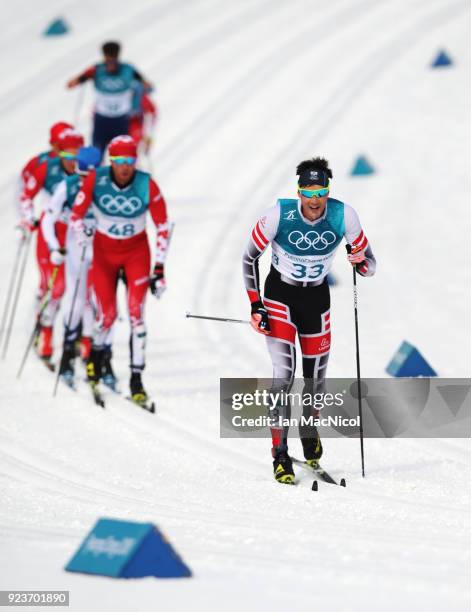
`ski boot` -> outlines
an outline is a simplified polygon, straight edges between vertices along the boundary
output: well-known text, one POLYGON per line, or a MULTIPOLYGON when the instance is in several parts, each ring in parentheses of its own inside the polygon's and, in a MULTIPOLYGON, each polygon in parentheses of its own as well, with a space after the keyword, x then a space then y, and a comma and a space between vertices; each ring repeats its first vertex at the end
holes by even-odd
POLYGON ((316 432, 316 438, 301 438, 305 460, 307 465, 311 466, 313 469, 317 469, 319 466, 319 461, 322 456, 323 450, 321 440, 318 433, 316 432))
POLYGON ((145 406, 147 402, 148 398, 147 394, 143 386, 141 375, 141 372, 132 372, 131 375, 130 384, 131 400, 138 405, 145 406))
POLYGON ((292 461, 288 454, 287 450, 283 450, 281 451, 276 451, 274 454, 274 459, 273 463, 274 473, 275 479, 279 482, 286 484, 294 484, 295 476, 292 465, 292 461))
POLYGON ((92 387, 96 386, 100 380, 101 376, 103 359, 103 354, 104 352, 102 348, 97 349, 92 346, 89 358, 86 365, 87 380, 92 387))
POLYGON ((102 371, 101 369, 102 379, 103 383, 113 391, 117 393, 118 392, 117 383, 117 379, 114 373, 111 363, 112 354, 111 347, 106 346, 103 352, 102 371))
POLYGON ((51 361, 53 350, 52 339, 53 329, 52 327, 40 326, 39 328, 38 339, 36 348, 38 355, 40 358, 50 370, 54 370, 54 367, 51 361))
POLYGON ((75 349, 74 342, 64 342, 64 346, 61 360, 59 368, 59 375, 61 378, 70 388, 75 389, 74 373, 74 369, 75 349))

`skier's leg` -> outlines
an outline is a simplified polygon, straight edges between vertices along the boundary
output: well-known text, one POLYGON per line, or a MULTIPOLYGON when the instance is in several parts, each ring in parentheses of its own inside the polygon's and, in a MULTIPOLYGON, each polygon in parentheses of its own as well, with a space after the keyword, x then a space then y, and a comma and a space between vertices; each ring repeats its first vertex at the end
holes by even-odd
POLYGON ((97 233, 94 240, 93 279, 94 283, 94 292, 97 303, 97 311, 92 348, 87 366, 87 374, 90 382, 97 383, 101 376, 104 348, 111 328, 117 316, 116 291, 119 270, 122 264, 122 256, 120 252, 115 252, 109 248, 109 241, 104 243, 97 233))
POLYGON ((124 268, 128 293, 128 308, 131 326, 130 347, 130 363, 131 373, 130 388, 132 398, 138 402, 145 402, 147 398, 142 382, 141 373, 145 366, 146 329, 144 319, 144 313, 145 301, 149 285, 150 265, 150 252, 147 235, 143 234, 142 238, 133 247, 133 251, 127 259, 124 268))
MULTIPOLYGON (((291 287, 282 282, 278 275, 274 272, 270 272, 265 283, 264 302, 269 317, 271 333, 266 337, 267 345, 273 365, 273 381, 272 392, 280 391, 289 392, 294 379, 296 364, 296 350, 295 345, 296 327, 289 304, 291 287)), ((271 427, 272 439, 272 453, 274 457, 279 453, 287 453, 288 447, 287 443, 288 427, 271 427)), ((290 405, 284 402, 271 413, 275 417, 290 418, 290 405)))
MULTIPOLYGON (((330 294, 328 284, 325 280, 323 284, 315 287, 305 288, 305 298, 297 310, 299 337, 303 359, 304 394, 313 396, 317 393, 323 393, 325 389, 325 378, 329 356, 331 339, 330 318, 330 294)), ((322 445, 316 426, 300 423, 299 432, 306 460, 319 460, 322 454, 322 445)), ((303 412, 305 419, 311 416, 317 417, 320 413, 314 406, 304 405, 303 412)))
POLYGON ((146 331, 144 319, 144 312, 145 302, 149 285, 150 267, 150 251, 147 236, 143 235, 143 239, 136 243, 131 254, 127 259, 124 268, 125 275, 127 283, 128 297, 128 308, 131 326, 131 339, 130 337, 131 359, 130 366, 132 372, 139 372, 143 370, 145 366, 145 351, 146 331))

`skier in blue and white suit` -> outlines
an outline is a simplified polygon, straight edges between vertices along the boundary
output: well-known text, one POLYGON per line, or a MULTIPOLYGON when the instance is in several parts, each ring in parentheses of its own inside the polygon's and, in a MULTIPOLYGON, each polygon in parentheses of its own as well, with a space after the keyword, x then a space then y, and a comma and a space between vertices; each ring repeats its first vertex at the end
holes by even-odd
MULTIPOLYGON (((371 276, 375 273, 376 262, 370 245, 361 227, 358 215, 351 206, 329 196, 332 173, 326 160, 319 157, 302 162, 297 168, 299 199, 282 199, 264 212, 255 225, 243 257, 243 271, 245 284, 251 304, 251 323, 255 330, 266 335, 268 348, 273 364, 273 379, 287 391, 291 387, 295 372, 296 358, 295 339, 298 334, 303 359, 303 376, 315 390, 322 389, 329 357, 331 336, 330 309, 330 295, 327 277, 335 254, 343 238, 352 247, 348 259, 361 276, 371 276), (266 281, 263 302, 260 294, 258 260, 270 243, 272 247, 272 265, 266 281)), ((294 474, 287 444, 287 429, 271 428, 275 478, 281 482, 294 482, 294 474)), ((316 429, 299 428, 306 461, 317 462, 322 454, 322 447, 316 429)))

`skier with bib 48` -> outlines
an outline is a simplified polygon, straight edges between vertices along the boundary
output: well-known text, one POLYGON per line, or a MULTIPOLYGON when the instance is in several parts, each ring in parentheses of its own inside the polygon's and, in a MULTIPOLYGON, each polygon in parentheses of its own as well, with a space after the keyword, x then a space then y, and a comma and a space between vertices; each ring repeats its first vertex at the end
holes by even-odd
POLYGON ((116 292, 119 275, 123 271, 127 286, 127 298, 131 329, 131 377, 130 381, 131 399, 138 404, 148 408, 148 399, 142 383, 141 373, 145 366, 145 350, 146 330, 144 322, 144 305, 148 287, 158 299, 165 290, 164 264, 168 240, 168 227, 165 201, 157 185, 149 174, 136 169, 137 149, 135 141, 130 136, 120 136, 111 140, 108 150, 111 165, 89 172, 75 200, 70 222, 82 243, 88 239, 83 232, 83 219, 92 203, 97 225, 93 245, 93 278, 98 310, 91 354, 87 367, 88 379, 94 391, 100 379, 105 345, 117 315, 116 292), (151 275, 150 251, 146 231, 146 216, 148 210, 157 229, 157 238, 154 269, 151 275))
MULTIPOLYGON (((330 294, 327 278, 335 253, 344 237, 351 250, 348 260, 361 276, 371 276, 375 273, 376 262, 370 245, 363 231, 357 214, 351 206, 329 196, 332 172, 326 159, 317 157, 300 163, 297 168, 298 182, 298 199, 279 199, 275 205, 265 211, 255 225, 243 257, 243 273, 245 285, 251 304, 251 325, 257 332, 265 335, 268 349, 272 361, 274 385, 288 392, 293 384, 296 365, 296 352, 295 341, 298 336, 301 349, 303 377, 305 381, 305 392, 318 392, 323 390, 330 349, 331 330, 330 313, 330 294), (259 285, 258 260, 270 243, 272 247, 271 268, 265 282, 263 301, 259 285)), ((295 475, 288 451, 288 428, 271 427, 274 476, 278 482, 293 484, 295 475)), ((316 468, 322 454, 322 445, 317 429, 313 426, 300 424, 299 431, 306 463, 316 468)), ((278 414, 283 418, 290 418, 290 407, 285 405, 279 407, 278 414)))

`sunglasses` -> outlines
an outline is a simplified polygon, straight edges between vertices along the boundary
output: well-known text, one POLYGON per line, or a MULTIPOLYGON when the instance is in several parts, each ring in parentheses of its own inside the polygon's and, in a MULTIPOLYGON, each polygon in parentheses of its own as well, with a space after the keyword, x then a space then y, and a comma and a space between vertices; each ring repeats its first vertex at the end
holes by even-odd
POLYGON ((311 198, 313 197, 320 198, 325 196, 328 195, 329 191, 329 187, 314 190, 304 189, 299 186, 298 187, 299 193, 303 196, 307 198, 311 198))
POLYGON ((78 154, 65 151, 60 151, 59 153, 59 157, 63 159, 70 160, 75 160, 77 157, 77 155, 78 154))
POLYGON ((136 163, 136 158, 134 157, 120 156, 110 156, 109 158, 111 162, 121 165, 127 164, 128 165, 132 165, 136 163))

